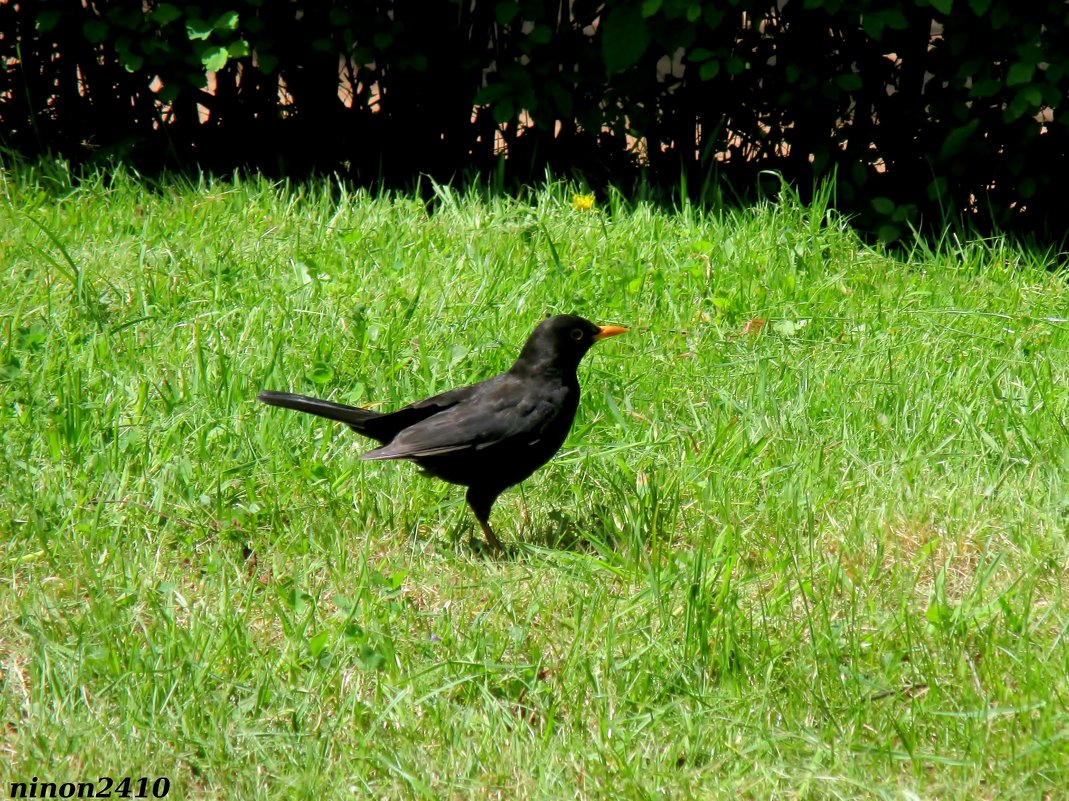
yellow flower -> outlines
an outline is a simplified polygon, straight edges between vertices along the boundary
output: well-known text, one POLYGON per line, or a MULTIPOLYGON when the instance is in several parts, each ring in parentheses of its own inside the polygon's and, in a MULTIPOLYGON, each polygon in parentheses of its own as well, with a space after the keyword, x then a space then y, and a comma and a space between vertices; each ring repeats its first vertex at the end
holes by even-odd
POLYGON ((576 211, 597 211, 593 208, 595 197, 593 194, 579 194, 573 195, 572 202, 572 208, 576 211))

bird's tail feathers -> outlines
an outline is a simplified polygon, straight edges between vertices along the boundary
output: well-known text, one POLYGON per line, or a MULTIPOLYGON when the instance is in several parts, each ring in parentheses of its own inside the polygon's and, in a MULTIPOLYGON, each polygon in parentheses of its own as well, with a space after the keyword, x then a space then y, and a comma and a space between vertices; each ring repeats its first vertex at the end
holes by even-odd
POLYGON ((268 405, 300 411, 346 424, 359 433, 367 435, 365 429, 368 422, 383 416, 382 413, 296 394, 263 390, 258 394, 258 400, 268 405))

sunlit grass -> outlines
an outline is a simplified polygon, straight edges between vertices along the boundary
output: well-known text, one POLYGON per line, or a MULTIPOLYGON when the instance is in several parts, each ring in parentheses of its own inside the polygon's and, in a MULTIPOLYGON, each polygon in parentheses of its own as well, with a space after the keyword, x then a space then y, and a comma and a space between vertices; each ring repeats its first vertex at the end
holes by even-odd
POLYGON ((578 208, 576 188, 558 184, 516 201, 439 189, 433 201, 248 181, 148 188, 120 175, 71 188, 59 172, 0 175, 0 527, 1 780, 168 775, 176 798, 854 798, 1054 798, 1069 785, 1069 543, 1069 297, 1065 278, 1040 257, 997 243, 943 243, 902 258, 867 249, 820 203, 717 213, 629 206, 610 196, 578 208), (458 488, 422 479, 411 465, 358 463, 366 442, 337 425, 255 403, 264 386, 388 408, 504 370, 536 322, 557 311, 630 326, 630 334, 598 344, 579 371, 585 394, 570 440, 555 461, 499 500, 492 518, 500 536, 523 546, 508 560, 488 558, 469 544, 475 530, 458 488))

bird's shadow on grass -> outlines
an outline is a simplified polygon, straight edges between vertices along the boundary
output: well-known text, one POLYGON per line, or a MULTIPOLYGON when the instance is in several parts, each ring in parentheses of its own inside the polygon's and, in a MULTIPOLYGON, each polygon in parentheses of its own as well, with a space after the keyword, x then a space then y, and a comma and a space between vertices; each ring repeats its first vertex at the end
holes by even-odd
POLYGON ((621 555, 635 544, 612 521, 611 516, 606 509, 600 513, 596 510, 580 516, 574 516, 559 510, 552 510, 539 520, 522 526, 518 531, 510 531, 504 536, 503 549, 494 549, 483 538, 477 525, 466 519, 451 528, 446 536, 454 549, 490 559, 514 561, 533 551, 557 551, 605 557, 610 554, 621 555))
POLYGON ((579 517, 575 517, 559 510, 551 510, 548 515, 549 521, 542 526, 527 528, 522 533, 522 543, 554 550, 589 553, 610 550, 615 551, 621 546, 623 538, 620 531, 607 520, 605 516, 592 513, 579 517))

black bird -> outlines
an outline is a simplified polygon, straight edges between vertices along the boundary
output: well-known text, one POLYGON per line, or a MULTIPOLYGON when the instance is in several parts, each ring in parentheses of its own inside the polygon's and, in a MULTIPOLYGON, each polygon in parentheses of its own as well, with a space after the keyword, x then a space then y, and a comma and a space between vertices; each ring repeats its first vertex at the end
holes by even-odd
POLYGON ((577 315, 558 315, 542 321, 530 336, 509 371, 467 387, 455 389, 409 405, 392 413, 382 413, 299 395, 263 390, 257 399, 269 405, 293 409, 344 423, 360 434, 383 444, 361 455, 361 460, 409 460, 418 464, 427 475, 468 487, 466 498, 490 546, 500 549, 501 543, 488 523, 491 507, 501 492, 527 478, 556 454, 568 434, 579 403, 580 391, 576 370, 582 358, 596 341, 627 331, 620 326, 599 326, 577 315))

